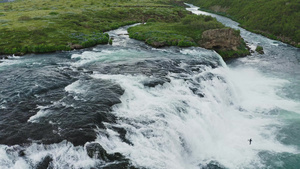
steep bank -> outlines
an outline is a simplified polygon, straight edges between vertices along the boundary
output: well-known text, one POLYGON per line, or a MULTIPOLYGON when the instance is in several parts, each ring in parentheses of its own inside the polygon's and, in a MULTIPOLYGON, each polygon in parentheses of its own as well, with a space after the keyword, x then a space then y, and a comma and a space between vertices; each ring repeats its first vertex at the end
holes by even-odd
POLYGON ((241 24, 241 26, 253 32, 259 33, 266 36, 270 38, 279 40, 283 42, 291 44, 297 47, 300 47, 300 5, 299 1, 295 0, 275 0, 269 1, 257 0, 247 1, 231 0, 227 1, 223 0, 187 0, 186 2, 208 9, 216 13, 228 16, 237 21, 241 24))
POLYGON ((245 56, 249 54, 248 50, 243 39, 242 39, 238 30, 231 29, 226 27, 214 18, 209 16, 199 15, 188 15, 181 19, 180 22, 167 23, 157 22, 154 20, 150 20, 145 24, 129 28, 128 31, 130 37, 135 39, 144 41, 148 44, 154 47, 173 46, 187 47, 192 46, 199 46, 208 49, 212 49, 219 53, 224 59, 245 56))

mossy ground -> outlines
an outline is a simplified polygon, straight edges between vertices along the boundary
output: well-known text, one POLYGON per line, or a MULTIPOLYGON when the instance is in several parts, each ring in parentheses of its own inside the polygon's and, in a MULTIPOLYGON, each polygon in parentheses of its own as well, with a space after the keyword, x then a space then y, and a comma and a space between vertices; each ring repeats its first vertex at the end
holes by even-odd
MULTIPOLYGON (((180 19, 182 20, 175 22, 167 23, 156 21, 150 18, 148 23, 133 27, 128 29, 129 35, 130 37, 135 39, 144 41, 148 44, 155 47, 170 46, 178 46, 182 47, 197 46, 202 46, 202 41, 201 37, 203 32, 210 29, 228 29, 214 18, 209 16, 199 15, 187 15, 184 17, 180 19)), ((241 44, 237 50, 232 50, 228 51, 222 50, 215 50, 224 58, 237 57, 244 56, 250 54, 243 40, 241 44)), ((240 36, 240 32, 236 31, 238 35, 236 36, 240 36)))
POLYGON ((79 44, 85 47, 92 46, 96 44, 107 44, 109 41, 103 33, 103 32, 117 28, 126 25, 144 21, 150 17, 166 22, 175 21, 187 13, 184 9, 168 4, 163 1, 151 0, 74 0, 70 1, 58 0, 20 0, 15 2, 5 3, 0 3, 0 54, 5 54, 35 52, 49 52, 57 50, 70 50, 70 44, 79 44))
POLYGON ((169 23, 165 23, 153 20, 145 24, 130 28, 128 31, 131 38, 133 38, 146 41, 147 44, 157 47, 156 44, 160 44, 163 46, 185 46, 183 47, 192 46, 197 46, 199 41, 201 40, 201 36, 203 31, 210 29, 225 28, 225 26, 220 23, 214 18, 207 16, 199 15, 186 15, 185 17, 180 19, 180 21, 169 23))
POLYGON ((240 45, 237 49, 238 50, 220 50, 216 49, 216 52, 220 54, 224 59, 229 59, 238 57, 242 57, 248 55, 250 55, 250 52, 246 45, 246 44, 242 39, 240 45))
POLYGON ((182 7, 182 3, 178 1, 146 0, 54 0, 18 0, 18 1, 7 3, 0 3, 0 54, 15 54, 38 53, 50 52, 60 50, 70 50, 76 44, 77 46, 88 47, 98 44, 105 44, 112 43, 108 35, 103 32, 127 25, 139 22, 143 23, 148 21, 149 23, 135 27, 129 29, 130 37, 144 41, 149 44, 156 47, 165 46, 198 46, 201 39, 202 32, 209 29, 222 28, 226 27, 213 18, 208 16, 196 16, 187 11, 182 7))

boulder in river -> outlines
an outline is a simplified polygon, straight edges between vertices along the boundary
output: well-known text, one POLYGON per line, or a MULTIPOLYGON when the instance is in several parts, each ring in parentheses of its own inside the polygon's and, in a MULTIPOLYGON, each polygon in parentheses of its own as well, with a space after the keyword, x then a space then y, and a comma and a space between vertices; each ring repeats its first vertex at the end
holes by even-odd
POLYGON ((91 143, 86 145, 86 150, 89 157, 103 160, 104 161, 111 161, 108 158, 109 154, 107 154, 106 150, 98 143, 91 143))
POLYGON ((86 150, 89 157, 99 159, 108 162, 117 161, 121 161, 126 159, 119 153, 109 154, 108 154, 104 148, 98 143, 90 143, 86 145, 86 150))
POLYGON ((51 163, 53 160, 51 156, 49 155, 45 156, 42 160, 43 161, 40 161, 36 167, 36 169, 49 169, 53 168, 51 165, 51 163))
POLYGON ((257 46, 255 50, 257 52, 260 54, 264 54, 263 47, 261 46, 257 46))
POLYGON ((102 160, 106 162, 110 162, 110 163, 104 166, 101 166, 101 168, 106 169, 137 169, 131 163, 129 159, 125 158, 122 154, 118 153, 115 153, 111 154, 107 153, 105 149, 98 143, 89 143, 85 145, 86 149, 86 150, 89 157, 98 159, 102 160))

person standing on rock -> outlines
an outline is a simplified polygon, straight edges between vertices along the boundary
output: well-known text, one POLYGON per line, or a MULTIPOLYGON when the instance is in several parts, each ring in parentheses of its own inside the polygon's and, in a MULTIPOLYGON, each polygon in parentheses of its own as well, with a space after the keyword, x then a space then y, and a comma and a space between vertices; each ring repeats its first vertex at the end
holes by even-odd
POLYGON ((249 141, 249 145, 251 145, 252 139, 250 137, 249 141))

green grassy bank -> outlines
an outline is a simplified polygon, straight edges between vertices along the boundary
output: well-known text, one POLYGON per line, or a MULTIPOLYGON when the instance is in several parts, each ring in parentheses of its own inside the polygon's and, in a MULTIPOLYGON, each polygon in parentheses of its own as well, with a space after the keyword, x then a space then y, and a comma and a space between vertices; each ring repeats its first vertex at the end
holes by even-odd
MULTIPOLYGON (((141 25, 129 28, 128 30, 130 38, 144 41, 148 44, 154 47, 173 46, 187 47, 194 46, 198 46, 205 47, 202 45, 206 42, 202 37, 203 32, 208 30, 223 29, 229 29, 214 18, 209 16, 199 15, 187 15, 180 20, 181 21, 166 23, 157 21, 154 19, 149 19, 146 24, 141 25)), ((245 56, 250 54, 242 38, 240 44, 236 50, 214 49, 225 59, 233 57, 238 57, 245 56)), ((236 30, 236 36, 240 36, 240 32, 236 30)))
POLYGON ((288 43, 297 47, 300 47, 300 4, 299 0, 253 0, 249 1, 235 0, 188 0, 185 2, 191 3, 219 14, 228 16, 242 24, 241 26, 253 32, 259 33, 270 38, 282 41, 288 43))
POLYGON ((198 43, 201 39, 202 34, 205 30, 221 28, 225 28, 225 26, 219 22, 216 21, 216 19, 209 16, 199 15, 200 16, 194 15, 188 15, 183 18, 178 22, 173 22, 169 23, 159 22, 153 19, 148 19, 147 24, 136 26, 137 27, 132 27, 128 29, 129 35, 132 38, 145 41, 148 44, 155 47, 168 46, 178 46, 182 47, 193 46, 198 46, 198 43))
MULTIPOLYGON (((0 54, 15 54, 22 55, 28 53, 41 53, 90 47, 99 44, 107 44, 112 42, 108 35, 103 32, 127 25, 140 22, 141 23, 147 22, 147 24, 142 25, 129 29, 130 37, 136 39, 145 41, 146 43, 156 47, 169 46, 179 46, 183 47, 192 46, 201 46, 201 34, 206 30, 220 28, 225 28, 225 26, 218 22, 214 18, 206 16, 196 16, 185 10, 181 1, 143 0, 51 0, 18 0, 14 2, 4 3, 0 3, 0 54)), ((228 57, 237 51, 223 51, 228 57)))
POLYGON ((72 48, 79 48, 93 46, 97 44, 107 44, 109 41, 109 37, 102 33, 126 25, 144 21, 151 17, 164 22, 177 21, 188 13, 183 9, 163 1, 149 0, 71 0, 67 1, 61 0, 20 0, 15 2, 5 3, 0 3, 0 54, 11 54, 39 53, 50 52, 60 50, 69 50, 72 48))

